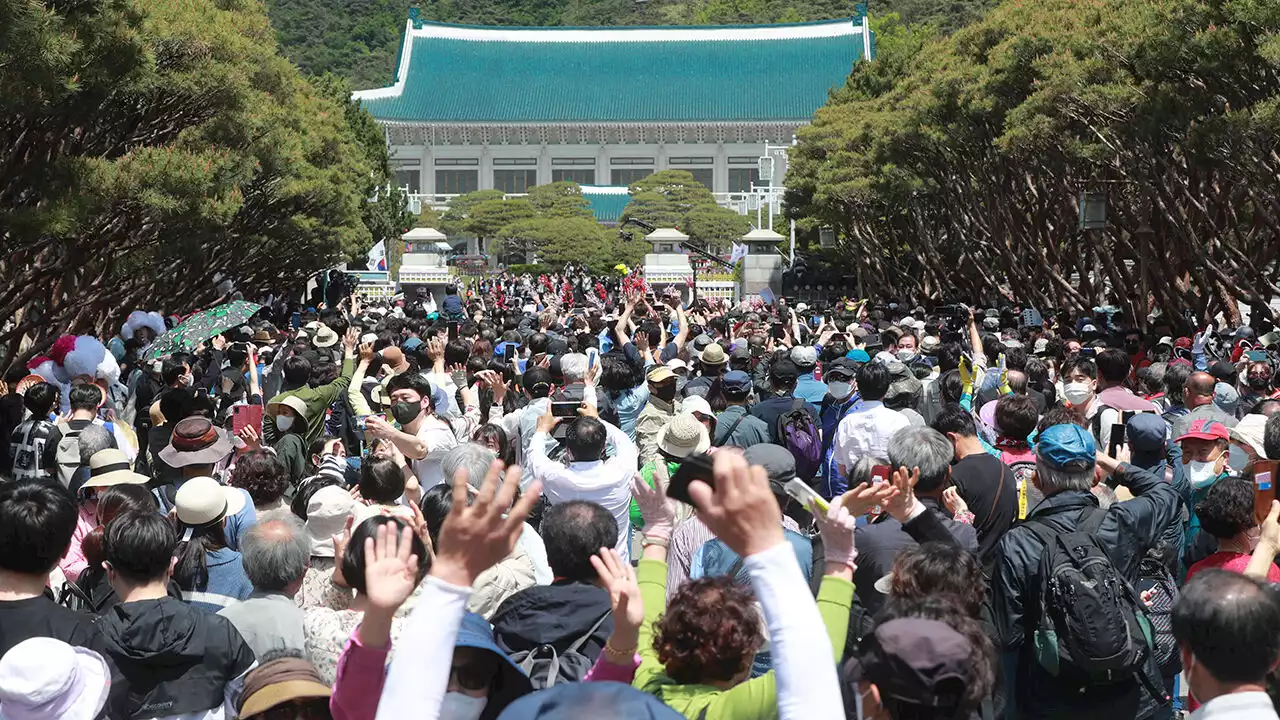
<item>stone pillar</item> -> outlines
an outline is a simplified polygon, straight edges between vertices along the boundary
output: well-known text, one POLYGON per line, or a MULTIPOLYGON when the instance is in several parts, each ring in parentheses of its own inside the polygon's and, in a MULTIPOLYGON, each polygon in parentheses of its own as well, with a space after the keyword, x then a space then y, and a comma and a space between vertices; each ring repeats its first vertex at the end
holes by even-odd
POLYGON ((759 295, 763 289, 769 288, 775 296, 781 295, 783 257, 776 252, 777 245, 785 238, 779 234, 769 229, 762 229, 751 230, 741 239, 748 247, 748 253, 743 260, 743 271, 742 292, 743 296, 759 295))

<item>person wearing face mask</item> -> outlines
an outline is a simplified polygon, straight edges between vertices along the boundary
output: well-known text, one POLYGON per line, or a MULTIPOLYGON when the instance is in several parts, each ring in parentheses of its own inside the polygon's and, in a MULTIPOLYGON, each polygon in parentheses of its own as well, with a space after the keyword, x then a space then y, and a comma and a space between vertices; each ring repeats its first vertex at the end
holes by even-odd
POLYGON ((1077 356, 1067 360, 1061 369, 1062 395, 1069 409, 1078 419, 1091 422, 1101 408, 1096 401, 1097 379, 1097 366, 1091 358, 1077 356))
POLYGON ((366 418, 366 433, 369 437, 393 443, 402 454, 423 488, 429 488, 441 482, 439 452, 457 446, 458 442, 451 423, 436 414, 436 403, 433 386, 420 372, 395 375, 386 386, 391 402, 390 412, 399 429, 374 414, 366 418))
POLYGON ((1249 362, 1241 375, 1242 385, 1240 389, 1240 400, 1237 406, 1239 416, 1249 413, 1254 406, 1271 395, 1273 371, 1269 363, 1264 361, 1249 362))
POLYGON ((655 459, 658 455, 658 435, 661 430, 680 410, 680 401, 677 397, 677 383, 675 374, 665 365, 651 366, 646 374, 649 390, 649 398, 637 418, 635 426, 635 443, 638 447, 641 464, 655 459))
MULTIPOLYGON (((285 396, 269 404, 266 409, 267 416, 274 418, 278 434, 276 441, 272 447, 289 472, 290 490, 298 484, 306 474, 308 454, 308 448, 304 439, 309 433, 307 406, 303 400, 296 396, 285 396)), ((292 491, 288 495, 291 500, 292 491)))
POLYGON ((823 442, 823 461, 819 473, 819 493, 829 499, 841 495, 847 488, 847 481, 835 459, 834 450, 836 431, 840 423, 862 400, 855 388, 854 379, 860 364, 843 357, 837 359, 826 368, 825 376, 828 392, 821 402, 819 410, 823 442))
POLYGON ((1194 720, 1274 720, 1278 717, 1267 691, 1268 675, 1276 666, 1276 659, 1280 652, 1280 607, 1268 585, 1258 579, 1212 568, 1185 585, 1172 614, 1172 630, 1177 641, 1191 697, 1204 705, 1191 716, 1194 720))
POLYGON ((1196 510, 1214 484, 1226 476, 1229 445, 1229 429, 1218 421, 1201 419, 1194 422, 1186 433, 1177 437, 1170 447, 1170 462, 1173 467, 1173 486, 1180 490, 1186 505, 1191 511, 1183 542, 1183 568, 1187 567, 1215 550, 1212 537, 1201 533, 1200 519, 1196 510))

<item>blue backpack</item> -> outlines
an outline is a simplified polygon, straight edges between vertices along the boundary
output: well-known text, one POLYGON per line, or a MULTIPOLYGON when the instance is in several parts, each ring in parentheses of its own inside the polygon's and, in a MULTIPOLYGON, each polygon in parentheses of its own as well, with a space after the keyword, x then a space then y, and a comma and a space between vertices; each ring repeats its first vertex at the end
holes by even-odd
POLYGON ((821 466, 822 456, 822 445, 821 434, 812 417, 805 407, 806 401, 797 397, 790 408, 778 417, 775 427, 775 434, 780 444, 791 452, 796 462, 796 477, 806 482, 811 481, 817 474, 821 466))

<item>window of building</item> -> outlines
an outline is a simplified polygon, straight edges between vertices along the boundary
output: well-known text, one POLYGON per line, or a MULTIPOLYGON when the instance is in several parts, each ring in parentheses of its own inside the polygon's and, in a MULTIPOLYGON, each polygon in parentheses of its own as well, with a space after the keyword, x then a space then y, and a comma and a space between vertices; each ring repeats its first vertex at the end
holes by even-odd
POLYGON ((615 186, 627 186, 644 179, 653 173, 653 168, 613 168, 611 171, 611 184, 615 186))
POLYGON ((438 158, 433 162, 437 166, 478 166, 479 162, 478 158, 438 158))
POLYGON ((714 165, 714 159, 711 157, 672 157, 668 159, 668 165, 672 167, 689 166, 714 165))
POLYGON ((553 158, 552 163, 553 166, 590 166, 594 167, 596 163, 595 158, 591 157, 574 157, 572 158, 553 158))
POLYGON ((679 168, 685 171, 691 173, 696 181, 702 184, 709 190, 713 190, 712 183, 713 185, 714 172, 713 168, 679 168))
POLYGON ((494 178, 493 187, 506 193, 520 194, 527 193, 529 188, 537 185, 537 169, 495 169, 493 174, 494 178))
POLYGON ((409 194, 419 194, 421 191, 421 172, 417 169, 398 169, 394 171, 394 178, 393 183, 395 187, 405 188, 409 194))
POLYGON ((491 162, 495 167, 516 166, 536 166, 537 162, 537 158, 496 158, 491 162))
POLYGON ((585 169, 557 168, 552 168, 552 181, 555 182, 567 181, 576 183, 580 185, 595 185, 595 168, 585 169))
POLYGON ((667 160, 668 168, 685 171, 691 173, 696 181, 702 184, 709 190, 713 190, 714 170, 714 157, 672 157, 667 160))
POLYGON ((478 170, 443 170, 437 169, 435 173, 436 185, 435 191, 439 194, 464 194, 478 190, 478 170))
POLYGON ((611 165, 618 166, 643 166, 652 167, 655 163, 654 158, 634 157, 617 157, 610 160, 611 165))
POLYGON ((759 184, 759 173, 757 167, 730 167, 728 171, 728 192, 741 193, 750 192, 752 184, 759 184))

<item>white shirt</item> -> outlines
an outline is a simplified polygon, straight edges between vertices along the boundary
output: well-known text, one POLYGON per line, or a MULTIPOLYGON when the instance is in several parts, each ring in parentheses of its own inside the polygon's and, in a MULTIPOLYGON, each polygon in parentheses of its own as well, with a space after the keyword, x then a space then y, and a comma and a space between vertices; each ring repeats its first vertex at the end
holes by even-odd
POLYGON ((837 428, 833 454, 837 463, 846 468, 852 468, 858 457, 869 456, 879 459, 888 459, 887 445, 890 438, 898 431, 909 426, 910 422, 904 414, 887 408, 879 401, 862 401, 844 417, 837 428))
POLYGON ((458 446, 458 442, 450 426, 446 423, 434 417, 427 417, 415 435, 426 445, 428 454, 423 458, 408 461, 424 491, 444 481, 441 466, 442 452, 458 446))
POLYGON ((613 515, 618 527, 618 538, 616 550, 625 563, 630 561, 629 531, 630 527, 629 512, 631 497, 630 485, 632 476, 636 473, 638 451, 635 444, 621 430, 609 423, 601 421, 614 448, 614 456, 605 461, 571 462, 567 467, 548 458, 545 449, 548 435, 536 431, 529 449, 528 466, 534 478, 542 481, 544 493, 552 505, 575 500, 585 500, 599 504, 613 515))
POLYGON ((1210 700, 1190 715, 1191 720, 1277 720, 1277 714, 1270 698, 1266 692, 1255 691, 1223 695, 1210 700))

